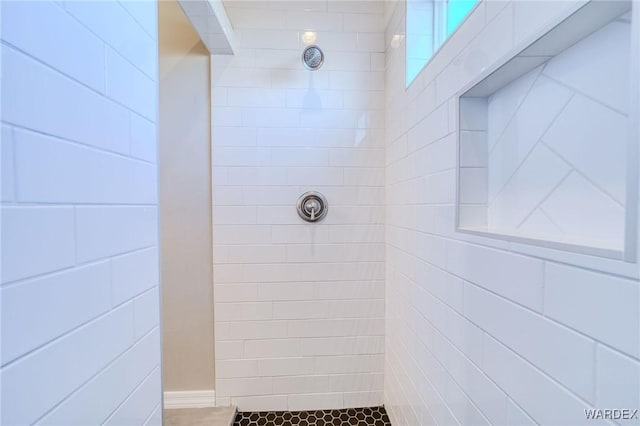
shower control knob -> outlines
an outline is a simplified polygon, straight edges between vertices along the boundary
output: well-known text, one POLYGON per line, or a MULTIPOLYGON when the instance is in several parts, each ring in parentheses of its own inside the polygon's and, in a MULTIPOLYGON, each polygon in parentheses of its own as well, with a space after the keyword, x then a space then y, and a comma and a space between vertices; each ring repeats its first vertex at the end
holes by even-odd
POLYGON ((297 202, 297 210, 300 217, 308 222, 316 222, 321 220, 326 216, 328 209, 327 201, 323 194, 314 191, 310 191, 301 195, 297 202))

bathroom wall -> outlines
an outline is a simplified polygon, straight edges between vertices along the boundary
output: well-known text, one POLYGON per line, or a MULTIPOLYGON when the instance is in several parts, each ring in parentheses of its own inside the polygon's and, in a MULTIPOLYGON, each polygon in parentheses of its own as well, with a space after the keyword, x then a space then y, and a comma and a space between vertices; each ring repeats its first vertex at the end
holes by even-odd
POLYGON ((1 424, 6 425, 45 424, 85 425, 94 424, 161 424, 160 364, 156 186, 156 11, 155 2, 12 2, 2 1, 2 205, 1 301, 2 313, 1 424))
MULTIPOLYGON (((559 20, 577 6, 578 2, 502 1, 482 1, 406 91, 404 85, 405 63, 404 43, 400 43, 404 29, 404 2, 398 2, 387 26, 386 123, 386 280, 385 403, 395 425, 461 424, 466 425, 586 424, 584 408, 637 408, 640 395, 640 286, 638 282, 638 263, 629 263, 541 248, 455 232, 456 162, 456 94, 509 51, 526 40, 531 41, 553 20, 559 20)), ((638 62, 638 29, 633 33, 634 61, 638 62)), ((637 420, 615 420, 622 424, 637 424, 637 420)))
POLYGON ((211 145, 210 122, 210 55, 177 2, 173 0, 158 2, 159 34, 159 111, 160 217, 162 292, 163 354, 164 392, 204 390, 212 391, 214 387, 214 355, 211 202, 211 145))
POLYGON ((240 410, 318 409, 382 404, 384 311, 384 189, 384 4, 370 1, 252 2, 231 0, 224 3, 238 40, 235 57, 213 59, 213 193, 215 314, 216 328, 216 398, 218 404, 236 403, 240 410), (329 205, 328 217, 321 223, 307 224, 296 214, 295 203, 301 194, 312 189, 326 194, 329 205), (326 56, 322 69, 308 72, 300 62, 305 40, 310 43, 314 37, 326 56))

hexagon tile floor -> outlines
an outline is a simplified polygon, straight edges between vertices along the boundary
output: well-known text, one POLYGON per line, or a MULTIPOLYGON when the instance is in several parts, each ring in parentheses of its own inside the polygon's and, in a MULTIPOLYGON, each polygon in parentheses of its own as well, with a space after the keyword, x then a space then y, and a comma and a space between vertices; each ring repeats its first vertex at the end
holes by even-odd
POLYGON ((384 407, 367 407, 365 408, 359 408, 328 410, 308 411, 297 411, 291 412, 287 411, 269 412, 238 412, 233 426, 350 426, 354 425, 359 426, 392 426, 384 407))

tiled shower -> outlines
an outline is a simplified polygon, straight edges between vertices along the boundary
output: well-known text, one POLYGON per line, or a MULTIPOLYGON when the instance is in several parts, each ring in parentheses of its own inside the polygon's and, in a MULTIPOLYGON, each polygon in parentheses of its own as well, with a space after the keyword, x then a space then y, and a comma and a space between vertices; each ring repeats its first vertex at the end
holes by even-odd
MULTIPOLYGON (((640 425, 640 236, 640 5, 634 0, 214 0, 170 1, 201 42, 188 53, 205 52, 210 105, 191 104, 206 140, 190 155, 210 155, 209 180, 195 189, 210 206, 211 274, 207 293, 157 270, 172 236, 163 233, 163 178, 181 179, 179 170, 163 175, 171 156, 157 157, 163 115, 163 73, 156 1, 2 1, 2 195, 0 419, 2 424, 161 425, 163 408, 238 407, 236 424, 551 425, 640 425), (204 339, 182 340, 180 351, 161 353, 162 331, 181 332, 160 310, 174 298, 162 290, 171 281, 172 291, 200 299, 183 328, 210 302, 204 339), (197 362, 182 351, 210 353, 206 380, 167 387, 169 364, 197 362), (317 222, 306 222, 296 212, 296 201, 310 190, 325 196, 327 215, 317 222), (444 33, 437 18, 455 5, 465 7, 459 26, 444 33), (325 60, 317 71, 304 68, 302 51, 313 44, 321 49, 325 60)), ((193 223, 182 219, 184 229, 194 234, 193 223)), ((180 63, 175 51, 167 63, 180 63)))
POLYGON ((306 5, 295 2, 257 2, 228 3, 226 8, 238 41, 234 58, 213 59, 213 209, 216 361, 216 398, 224 404, 229 401, 243 410, 296 410, 383 405, 384 334, 384 61, 383 2, 322 2, 306 5), (322 222, 308 224, 300 219, 294 205, 300 195, 311 190, 323 193, 328 201, 328 214, 322 222), (320 46, 326 57, 318 71, 307 71, 301 63, 301 52, 308 43, 320 46))

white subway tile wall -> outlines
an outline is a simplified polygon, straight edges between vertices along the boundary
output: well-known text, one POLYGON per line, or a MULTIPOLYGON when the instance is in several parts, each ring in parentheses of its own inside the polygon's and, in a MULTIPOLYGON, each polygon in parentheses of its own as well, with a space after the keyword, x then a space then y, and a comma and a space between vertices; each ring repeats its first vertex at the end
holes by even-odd
POLYGON ((213 59, 213 202, 216 341, 216 395, 220 403, 236 403, 240 410, 302 410, 383 404, 384 266, 384 7, 380 1, 347 2, 322 0, 309 2, 228 0, 224 3, 240 43, 232 60, 213 59), (305 224, 294 209, 298 196, 312 189, 326 194, 330 210, 323 223, 305 224), (303 36, 312 38, 325 51, 325 64, 316 72, 307 71, 302 64, 303 36))
POLYGON ((161 402, 157 232, 156 153, 157 18, 155 1, 107 2, 2 1, 2 24, 2 234, 0 295, 2 332, 1 373, 2 425, 45 424, 85 425, 94 424, 161 425, 161 402))
MULTIPOLYGON (((394 425, 460 424, 465 425, 498 424, 586 424, 585 408, 638 408, 640 389, 640 288, 637 263, 624 267, 617 261, 617 275, 606 273, 615 267, 593 257, 581 263, 587 267, 573 266, 575 257, 529 250, 525 246, 455 233, 456 102, 455 95, 487 68, 526 39, 530 39, 554 18, 566 15, 581 2, 577 1, 554 2, 485 0, 479 5, 405 91, 405 43, 396 44, 404 32, 405 2, 388 3, 386 37, 386 188, 385 404, 394 425)), ((473 153, 460 159, 462 167, 486 167, 487 151, 473 153)), ((459 118, 463 129, 484 131, 487 119, 477 116, 459 118)), ((473 202, 483 201, 488 194, 473 190, 460 195, 473 202)), ((483 176, 463 175, 478 186, 483 176)), ((461 137, 462 144, 473 142, 469 131, 461 137)), ((620 424, 638 424, 636 420, 613 420, 620 424)))
MULTIPOLYGON (((216 339, 216 391, 218 404, 235 403, 242 410, 301 410, 385 404, 394 424, 583 424, 587 408, 637 408, 640 390, 640 284, 626 272, 612 275, 613 263, 596 259, 586 267, 576 267, 565 253, 553 259, 520 245, 455 234, 456 93, 509 50, 573 8, 579 0, 556 2, 483 0, 407 90, 404 86, 404 3, 375 1, 229 1, 224 2, 239 40, 234 58, 213 58, 213 202, 216 339), (323 192, 329 201, 329 216, 319 224, 304 224, 294 211, 296 198, 308 189, 323 192), (300 59, 305 37, 325 49, 325 64, 317 73, 304 70, 300 59)), ((156 158, 156 10, 154 2, 8 2, 2 2, 2 241, 0 287, 2 314, 1 386, 2 424, 161 424, 158 309, 156 158)), ((484 167, 486 151, 460 159, 468 167, 484 167)), ((462 195, 475 202, 477 191, 462 195)), ((483 131, 471 121, 464 128, 483 131)))

